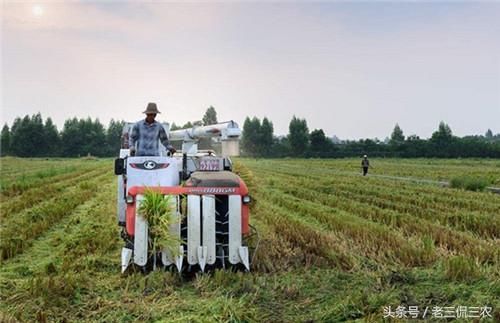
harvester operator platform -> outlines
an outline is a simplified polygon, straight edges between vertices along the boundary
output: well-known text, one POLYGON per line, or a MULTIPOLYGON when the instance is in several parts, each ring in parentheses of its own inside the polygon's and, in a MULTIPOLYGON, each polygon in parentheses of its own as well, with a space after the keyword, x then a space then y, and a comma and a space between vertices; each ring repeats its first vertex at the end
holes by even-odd
POLYGON ((172 154, 176 151, 173 146, 169 142, 168 137, 163 127, 159 122, 155 121, 156 115, 161 112, 158 109, 156 103, 148 103, 146 110, 142 112, 146 114, 146 118, 138 122, 133 126, 129 144, 131 156, 160 156, 159 141, 163 144, 168 151, 172 154))

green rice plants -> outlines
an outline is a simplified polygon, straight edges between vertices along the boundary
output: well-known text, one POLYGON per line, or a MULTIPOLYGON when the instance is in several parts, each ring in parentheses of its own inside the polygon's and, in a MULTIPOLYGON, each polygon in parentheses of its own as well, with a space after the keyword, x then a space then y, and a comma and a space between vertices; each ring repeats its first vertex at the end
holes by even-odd
MULTIPOLYGON (((275 202, 262 201, 261 207, 268 212, 266 221, 275 228, 275 232, 279 235, 279 238, 288 242, 291 248, 290 253, 291 257, 297 262, 292 266, 316 266, 333 265, 345 269, 351 269, 354 265, 355 261, 355 257, 346 253, 345 247, 340 240, 329 232, 315 219, 307 218, 300 215, 300 212, 296 212, 282 207, 275 202)), ((282 253, 281 256, 287 255, 282 253)))
POLYGON ((475 263, 474 259, 459 255, 450 258, 446 260, 444 264, 445 272, 445 277, 448 279, 457 281, 471 281, 475 279, 479 276, 479 269, 475 263))
POLYGON ((256 188, 255 182, 255 178, 251 170, 239 161, 234 162, 234 170, 245 182, 250 192, 253 192, 256 188))
POLYGON ((152 189, 148 189, 145 193, 137 212, 144 217, 148 222, 148 223, 153 252, 158 252, 167 249, 174 255, 178 255, 178 245, 183 242, 170 232, 170 226, 178 221, 175 217, 176 210, 175 205, 172 201, 174 197, 169 195, 164 195, 152 189))
POLYGON ((86 285, 87 283, 87 278, 84 274, 80 274, 75 272, 69 272, 58 275, 54 274, 47 275, 45 274, 37 274, 29 280, 28 289, 29 293, 33 296, 42 298, 49 303, 57 303, 73 296, 79 286, 86 285))
POLYGON ((487 179, 479 177, 475 177, 467 175, 463 176, 458 176, 453 178, 450 182, 450 186, 453 188, 459 188, 471 191, 482 191, 489 185, 489 181, 487 179))
MULTIPOLYGON (((254 218, 252 222, 257 226, 261 237, 260 245, 267 245, 266 249, 260 247, 256 250, 252 260, 252 271, 263 273, 284 271, 292 267, 291 262, 295 257, 297 249, 293 247, 291 242, 281 237, 282 232, 278 232, 279 229, 274 227, 274 223, 270 225, 254 218)), ((265 210, 259 214, 264 215, 265 210)))
POLYGON ((405 241, 401 235, 385 226, 368 221, 343 211, 333 209, 321 204, 298 198, 285 194, 278 195, 269 189, 268 195, 275 204, 288 210, 288 215, 295 214, 300 215, 302 219, 315 219, 325 226, 330 231, 341 233, 354 243, 358 245, 363 246, 362 250, 368 256, 393 259, 393 255, 402 262, 409 265, 422 262, 418 249, 414 246, 405 241))
POLYGON ((436 252, 435 248, 435 244, 433 239, 432 236, 427 235, 423 235, 421 239, 423 247, 422 250, 422 256, 423 258, 426 262, 430 262, 435 259, 435 252, 436 252))
POLYGON ((256 198, 259 185, 257 185, 255 177, 252 171, 242 163, 237 160, 234 164, 234 170, 237 175, 244 181, 248 189, 251 196, 252 202, 250 205, 250 210, 253 211, 257 204, 258 198, 256 198))

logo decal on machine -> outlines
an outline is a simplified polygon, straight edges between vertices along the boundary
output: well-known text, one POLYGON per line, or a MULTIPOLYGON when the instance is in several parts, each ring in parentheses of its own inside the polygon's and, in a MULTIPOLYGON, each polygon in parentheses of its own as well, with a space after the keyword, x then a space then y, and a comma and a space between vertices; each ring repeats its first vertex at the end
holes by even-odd
POLYGON ((190 193, 193 194, 228 194, 235 193, 237 189, 233 188, 229 187, 230 188, 224 187, 194 187, 192 188, 188 188, 190 193))
POLYGON ((158 163, 152 160, 148 160, 142 163, 130 163, 131 167, 138 169, 147 170, 153 170, 167 168, 169 165, 169 163, 158 163))
POLYGON ((154 161, 146 161, 145 163, 144 161, 144 165, 143 163, 145 169, 155 169, 157 165, 154 161))

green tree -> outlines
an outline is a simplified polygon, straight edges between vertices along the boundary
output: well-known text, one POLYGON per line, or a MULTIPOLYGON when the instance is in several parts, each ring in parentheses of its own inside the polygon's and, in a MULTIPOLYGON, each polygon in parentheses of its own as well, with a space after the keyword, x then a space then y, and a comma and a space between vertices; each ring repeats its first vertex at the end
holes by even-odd
POLYGON ((61 133, 62 148, 62 152, 63 156, 68 157, 75 157, 81 154, 81 148, 84 142, 84 138, 80 128, 79 120, 76 117, 71 119, 67 119, 64 124, 63 129, 61 133))
POLYGON ((300 119, 295 116, 294 115, 289 125, 289 133, 288 137, 291 148, 291 151, 294 156, 303 156, 307 150, 309 145, 309 132, 306 120, 304 119, 300 119))
POLYGON ((215 108, 212 106, 210 106, 206 111, 202 119, 202 122, 204 126, 218 123, 217 118, 217 114, 215 108))
POLYGON ((64 156, 72 157, 83 156, 90 154, 96 156, 103 156, 107 153, 106 144, 106 134, 103 126, 98 119, 93 120, 89 118, 79 120, 75 118, 66 120, 63 130, 61 134, 63 152, 64 156))
POLYGON ((248 116, 245 120, 243 127, 242 144, 242 150, 245 155, 254 156, 259 156, 259 144, 261 129, 261 125, 260 121, 257 117, 253 117, 251 120, 248 116))
POLYGON ((332 141, 328 138, 326 136, 323 130, 321 129, 314 129, 310 134, 310 150, 312 155, 314 156, 318 156, 319 157, 327 155, 330 150, 331 150, 333 145, 332 141))
POLYGON ((274 138, 273 134, 274 130, 273 124, 267 117, 263 117, 262 123, 260 127, 260 137, 257 144, 259 147, 259 151, 262 156, 266 156, 267 157, 271 155, 272 151, 274 138))
POLYGON ((46 119, 43 132, 44 132, 44 139, 46 146, 46 150, 44 155, 49 156, 56 156, 59 154, 60 140, 59 134, 57 128, 54 124, 51 118, 50 117, 46 119))
POLYGON ((176 125, 174 121, 170 126, 170 131, 173 131, 181 129, 181 127, 176 125))
POLYGON ((20 117, 16 117, 12 125, 10 133, 10 153, 16 156, 18 156, 18 149, 16 149, 15 144, 16 144, 20 141, 19 140, 15 138, 14 134, 16 134, 18 129, 21 127, 22 120, 20 117))
POLYGON ((274 138, 273 149, 271 153, 272 158, 273 157, 283 157, 290 156, 291 154, 290 144, 288 139, 285 135, 280 137, 276 137, 274 138))
POLYGON ((34 152, 27 156, 44 156, 47 154, 48 146, 47 138, 45 136, 44 126, 43 119, 40 112, 31 117, 30 127, 30 131, 32 138, 33 145, 35 145, 34 152))
POLYGON ((453 137, 451 128, 445 123, 442 120, 439 125, 438 130, 433 133, 430 140, 431 144, 432 144, 433 150, 429 155, 433 156, 442 157, 452 157, 454 148, 452 145, 453 141, 453 137))
POLYGON ((188 122, 184 124, 181 128, 182 129, 192 128, 193 126, 193 125, 189 120, 188 122))
POLYGON ((438 130, 432 134, 431 141, 438 143, 446 144, 450 142, 451 142, 452 136, 452 131, 450 127, 445 123, 442 120, 439 125, 438 130))
POLYGON ((396 122, 396 124, 391 135, 390 143, 393 144, 401 144, 404 142, 405 138, 405 137, 402 130, 398 124, 396 122))
POLYGON ((87 138, 85 148, 82 154, 89 154, 97 156, 104 156, 106 153, 105 144, 106 146, 106 134, 104 126, 100 123, 99 119, 92 120, 88 117, 85 122, 87 131, 84 133, 87 138))
POLYGON ((78 155, 83 156, 90 154, 91 155, 96 155, 94 149, 95 143, 93 139, 94 136, 93 131, 93 123, 92 118, 88 117, 85 119, 80 119, 78 123, 78 130, 80 135, 84 139, 82 144, 78 150, 78 155))
POLYGON ((114 156, 118 154, 121 146, 121 141, 122 133, 125 122, 123 121, 116 121, 113 119, 111 119, 106 130, 106 155, 110 156, 114 156))
POLYGON ((12 128, 11 145, 11 150, 14 155, 22 157, 27 157, 31 156, 36 157, 45 155, 47 149, 44 134, 44 128, 42 118, 40 113, 30 116, 26 115, 23 119, 16 118, 12 128))
POLYGON ((10 152, 11 135, 9 127, 6 123, 1 131, 0 150, 0 154, 1 156, 5 156, 9 154, 10 152))
POLYGON ((28 156, 34 149, 31 144, 29 136, 30 118, 27 114, 22 118, 16 118, 12 127, 11 146, 12 153, 17 156, 23 157, 28 156))
POLYGON ((485 138, 489 140, 493 139, 493 133, 491 129, 488 129, 485 134, 485 138))

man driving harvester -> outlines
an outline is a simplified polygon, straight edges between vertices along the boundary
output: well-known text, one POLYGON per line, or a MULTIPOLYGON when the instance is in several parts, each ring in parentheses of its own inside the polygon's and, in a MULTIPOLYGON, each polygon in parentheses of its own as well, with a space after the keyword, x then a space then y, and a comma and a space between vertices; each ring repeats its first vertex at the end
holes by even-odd
POLYGON ((161 113, 157 108, 156 103, 148 103, 146 110, 143 112, 147 117, 143 120, 139 121, 133 126, 129 144, 131 156, 160 156, 159 145, 159 140, 163 144, 168 151, 172 154, 176 151, 170 144, 165 130, 161 124, 155 120, 157 114, 161 113))

